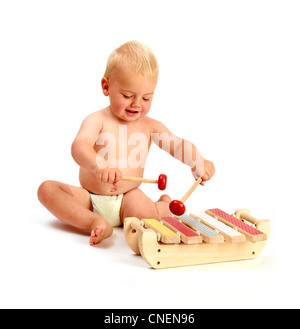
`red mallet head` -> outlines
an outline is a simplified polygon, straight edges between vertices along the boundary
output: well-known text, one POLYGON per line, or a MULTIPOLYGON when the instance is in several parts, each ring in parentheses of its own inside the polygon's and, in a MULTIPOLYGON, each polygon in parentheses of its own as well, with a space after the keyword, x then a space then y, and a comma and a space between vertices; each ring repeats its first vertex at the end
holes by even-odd
POLYGON ((163 174, 161 174, 158 179, 158 186, 159 190, 164 190, 166 189, 167 181, 167 176, 163 174))
POLYGON ((172 200, 174 201, 170 202, 169 207, 170 211, 175 215, 180 216, 184 214, 185 212, 185 207, 184 203, 178 200, 172 200))

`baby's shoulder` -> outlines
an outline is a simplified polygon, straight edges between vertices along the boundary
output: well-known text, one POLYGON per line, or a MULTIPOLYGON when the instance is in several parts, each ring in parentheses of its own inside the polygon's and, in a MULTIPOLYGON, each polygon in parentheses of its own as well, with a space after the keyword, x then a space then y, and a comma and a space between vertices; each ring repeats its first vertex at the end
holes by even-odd
POLYGON ((106 109, 102 109, 94 112, 90 114, 84 119, 84 123, 94 125, 100 125, 107 119, 108 115, 106 109))
POLYGON ((162 132, 167 130, 166 126, 160 121, 149 117, 145 117, 146 121, 147 119, 147 124, 151 133, 153 133, 162 132))
POLYGON ((80 130, 81 133, 90 134, 98 134, 103 128, 105 120, 105 118, 107 115, 105 109, 103 110, 99 110, 90 114, 83 120, 80 130))
POLYGON ((86 117, 86 119, 95 120, 100 120, 108 116, 107 109, 105 108, 106 109, 102 109, 94 112, 90 114, 86 117))

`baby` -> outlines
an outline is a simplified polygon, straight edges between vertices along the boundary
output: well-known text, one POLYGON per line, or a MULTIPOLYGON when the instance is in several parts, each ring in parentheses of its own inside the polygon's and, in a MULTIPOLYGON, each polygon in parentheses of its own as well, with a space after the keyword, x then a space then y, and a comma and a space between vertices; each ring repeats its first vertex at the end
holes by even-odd
POLYGON ((106 70, 101 83, 104 95, 109 97, 110 105, 104 109, 91 114, 84 120, 71 148, 73 158, 80 167, 79 176, 81 187, 73 186, 55 181, 46 181, 41 184, 38 190, 38 197, 41 203, 55 216, 66 223, 90 233, 90 245, 94 245, 111 236, 113 232, 113 226, 120 226, 126 217, 149 218, 157 218, 163 216, 170 216, 169 205, 171 198, 167 195, 162 195, 158 201, 154 202, 149 198, 138 188, 141 183, 122 180, 122 176, 142 177, 145 163, 152 141, 171 155, 191 167, 194 178, 202 177, 203 182, 209 180, 215 172, 212 162, 205 160, 193 144, 172 134, 164 124, 148 117, 157 82, 159 69, 157 61, 150 48, 138 42, 134 41, 125 44, 113 51, 108 60, 106 70))

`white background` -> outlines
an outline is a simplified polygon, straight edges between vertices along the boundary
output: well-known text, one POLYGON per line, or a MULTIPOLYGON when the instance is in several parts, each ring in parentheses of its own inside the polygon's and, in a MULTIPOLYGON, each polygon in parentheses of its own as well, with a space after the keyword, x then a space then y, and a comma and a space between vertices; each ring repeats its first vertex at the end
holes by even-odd
MULTIPOLYGON (((299 43, 299 1, 178 1, 174 0, 130 1, 66 1, 6 1, 0 0, 0 112, 1 164, 0 263, 0 308, 261 308, 299 307, 299 159, 299 123, 300 52, 299 43), (70 146, 83 119, 90 113, 107 106, 108 100, 101 92, 100 83, 109 53, 123 42, 136 39, 151 45, 160 63, 160 76, 150 116, 164 122, 173 133, 194 142, 204 156, 215 163, 216 173, 211 181, 196 190, 186 203, 188 209, 193 211, 217 207, 232 214, 237 208, 249 208, 255 217, 271 219, 273 232, 263 253, 256 260, 160 270, 152 270, 141 257, 134 256, 125 241, 121 227, 116 229, 112 237, 96 247, 88 246, 89 237, 61 223, 39 204, 36 194, 39 184, 46 179, 54 179, 78 186, 78 168, 70 154, 70 146)), ((153 146, 149 155, 145 176, 151 178, 163 172, 168 175, 167 193, 174 199, 180 199, 194 181, 188 168, 153 146)), ((142 189, 155 200, 160 195, 155 187, 143 184, 142 189)))

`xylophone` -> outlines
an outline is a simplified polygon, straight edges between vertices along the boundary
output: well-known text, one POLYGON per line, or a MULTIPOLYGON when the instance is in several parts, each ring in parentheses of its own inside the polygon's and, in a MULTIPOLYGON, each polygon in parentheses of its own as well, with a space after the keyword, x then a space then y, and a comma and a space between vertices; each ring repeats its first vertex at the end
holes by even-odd
POLYGON ((206 264, 210 263, 251 259, 257 257, 265 247, 270 233, 270 220, 259 220, 250 215, 249 210, 243 209, 236 210, 235 215, 230 215, 220 209, 216 208, 193 214, 185 214, 180 216, 145 219, 140 220, 135 217, 129 217, 124 220, 124 233, 128 244, 135 253, 142 256, 150 266, 156 269, 182 266, 206 264))

